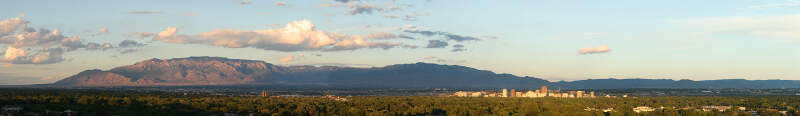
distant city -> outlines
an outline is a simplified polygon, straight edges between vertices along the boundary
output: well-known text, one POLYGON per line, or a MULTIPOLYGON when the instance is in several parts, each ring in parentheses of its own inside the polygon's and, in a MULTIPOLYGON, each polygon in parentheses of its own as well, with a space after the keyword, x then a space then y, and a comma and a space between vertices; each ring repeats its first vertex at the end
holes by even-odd
POLYGON ((543 86, 537 90, 529 90, 525 92, 521 91, 518 91, 514 89, 510 89, 510 91, 507 89, 502 89, 502 92, 472 91, 458 91, 453 94, 453 96, 464 97, 546 97, 569 98, 595 98, 595 92, 593 91, 587 93, 583 91, 572 91, 562 92, 559 90, 548 90, 547 86, 543 86))

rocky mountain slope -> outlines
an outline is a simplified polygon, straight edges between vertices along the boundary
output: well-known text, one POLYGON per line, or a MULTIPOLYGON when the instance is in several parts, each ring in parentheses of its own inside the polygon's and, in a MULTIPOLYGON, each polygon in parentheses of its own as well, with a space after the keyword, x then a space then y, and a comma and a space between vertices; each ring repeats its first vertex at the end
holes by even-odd
POLYGON ((118 67, 107 71, 97 70, 87 70, 52 84, 59 86, 193 86, 216 85, 287 86, 349 87, 407 88, 451 87, 468 88, 494 88, 498 87, 517 88, 535 88, 550 82, 532 77, 519 77, 508 74, 497 74, 490 71, 480 70, 463 66, 422 63, 392 65, 383 67, 365 68, 360 68, 325 66, 279 66, 261 61, 230 59, 219 57, 189 57, 163 60, 159 59, 145 60, 132 65, 118 67))

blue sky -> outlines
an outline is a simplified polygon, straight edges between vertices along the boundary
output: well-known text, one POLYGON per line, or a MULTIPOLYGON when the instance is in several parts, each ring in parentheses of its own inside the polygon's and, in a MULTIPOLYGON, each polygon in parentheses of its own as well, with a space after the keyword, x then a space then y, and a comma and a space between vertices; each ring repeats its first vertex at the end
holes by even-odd
POLYGON ((705 80, 730 78, 759 80, 770 79, 799 80, 800 56, 800 0, 703 0, 641 1, 637 0, 597 1, 563 0, 462 1, 458 0, 350 0, 346 2, 331 0, 257 0, 133 1, 80 0, 64 1, 26 0, 22 1, 8 1, 0 7, 0 57, 0 84, 25 84, 50 83, 87 69, 107 69, 153 58, 175 58, 193 56, 215 56, 259 60, 281 65, 340 65, 364 67, 420 62, 461 65, 502 73, 542 78, 553 81, 598 78, 655 78, 705 80), (21 40, 19 35, 44 34, 58 29, 58 37, 31 36, 21 40), (139 43, 126 46, 118 44, 124 41, 139 43), (415 32, 434 32, 430 36, 415 32), (103 47, 104 42, 113 46, 103 47))

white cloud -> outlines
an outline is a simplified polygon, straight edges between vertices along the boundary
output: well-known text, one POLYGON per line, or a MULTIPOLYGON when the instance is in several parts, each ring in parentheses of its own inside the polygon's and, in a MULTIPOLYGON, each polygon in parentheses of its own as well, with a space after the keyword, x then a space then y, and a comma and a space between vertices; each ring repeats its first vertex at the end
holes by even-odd
POLYGON ((606 45, 600 45, 602 46, 590 47, 582 48, 577 52, 580 54, 587 54, 602 53, 606 53, 610 51, 611 49, 606 45))
POLYGON ((47 64, 60 62, 64 60, 62 56, 64 50, 59 48, 45 49, 39 51, 32 54, 25 50, 20 48, 17 48, 9 46, 5 52, 4 56, 2 61, 9 62, 16 64, 47 64))
POLYGON ((678 24, 684 24, 699 27, 705 31, 716 34, 731 34, 738 35, 742 34, 776 38, 793 38, 800 39, 800 18, 800 14, 793 15, 772 16, 752 17, 725 17, 717 18, 697 19, 674 21, 678 24))
MULTIPOLYGON (((109 49, 114 47, 110 44, 100 44, 83 41, 80 36, 75 36, 69 37, 62 34, 59 30, 41 29, 32 28, 27 26, 28 21, 23 20, 19 18, 11 18, 0 21, 0 45, 8 46, 7 49, 2 52, 0 62, 3 62, 15 64, 44 64, 57 63, 65 60, 62 55, 66 52, 83 48, 87 50, 100 49, 109 49)), ((108 32, 108 30, 100 27, 99 32, 108 32)))
POLYGON ((354 36, 342 34, 330 33, 323 31, 314 29, 314 26, 310 20, 301 20, 288 23, 284 28, 274 29, 247 31, 249 30, 221 29, 195 35, 186 35, 178 34, 179 28, 170 27, 154 36, 152 40, 170 43, 191 44, 204 44, 232 48, 252 47, 267 50, 283 51, 287 52, 298 51, 331 51, 354 50, 364 48, 378 48, 387 49, 404 45, 401 43, 377 42, 369 41, 369 39, 359 36, 354 36))
POLYGON ((11 18, 9 19, 5 19, 1 21, 0 22, 0 35, 7 34, 15 33, 16 32, 22 30, 26 28, 29 22, 21 19, 22 18, 11 18))
POLYGON ((19 57, 26 56, 25 50, 9 46, 6 50, 4 55, 4 59, 8 60, 17 59, 19 57))

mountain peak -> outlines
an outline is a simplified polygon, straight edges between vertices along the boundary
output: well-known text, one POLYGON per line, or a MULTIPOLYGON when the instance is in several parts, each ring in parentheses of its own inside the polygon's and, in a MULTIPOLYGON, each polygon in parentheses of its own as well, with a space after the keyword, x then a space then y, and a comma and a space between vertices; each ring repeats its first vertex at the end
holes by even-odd
POLYGON ((356 87, 384 87, 401 88, 456 87, 489 88, 499 84, 503 87, 515 87, 519 88, 530 87, 537 87, 546 81, 540 79, 524 78, 506 74, 496 74, 492 72, 456 65, 445 65, 430 63, 399 64, 382 67, 364 68, 339 67, 331 66, 320 67, 314 66, 282 66, 274 65, 261 61, 253 60, 233 59, 222 57, 199 56, 195 57, 164 59, 149 59, 132 65, 117 67, 107 71, 97 70, 88 70, 62 80, 55 85, 70 86, 172 86, 225 85, 243 85, 296 86, 302 85, 313 86, 356 87))

